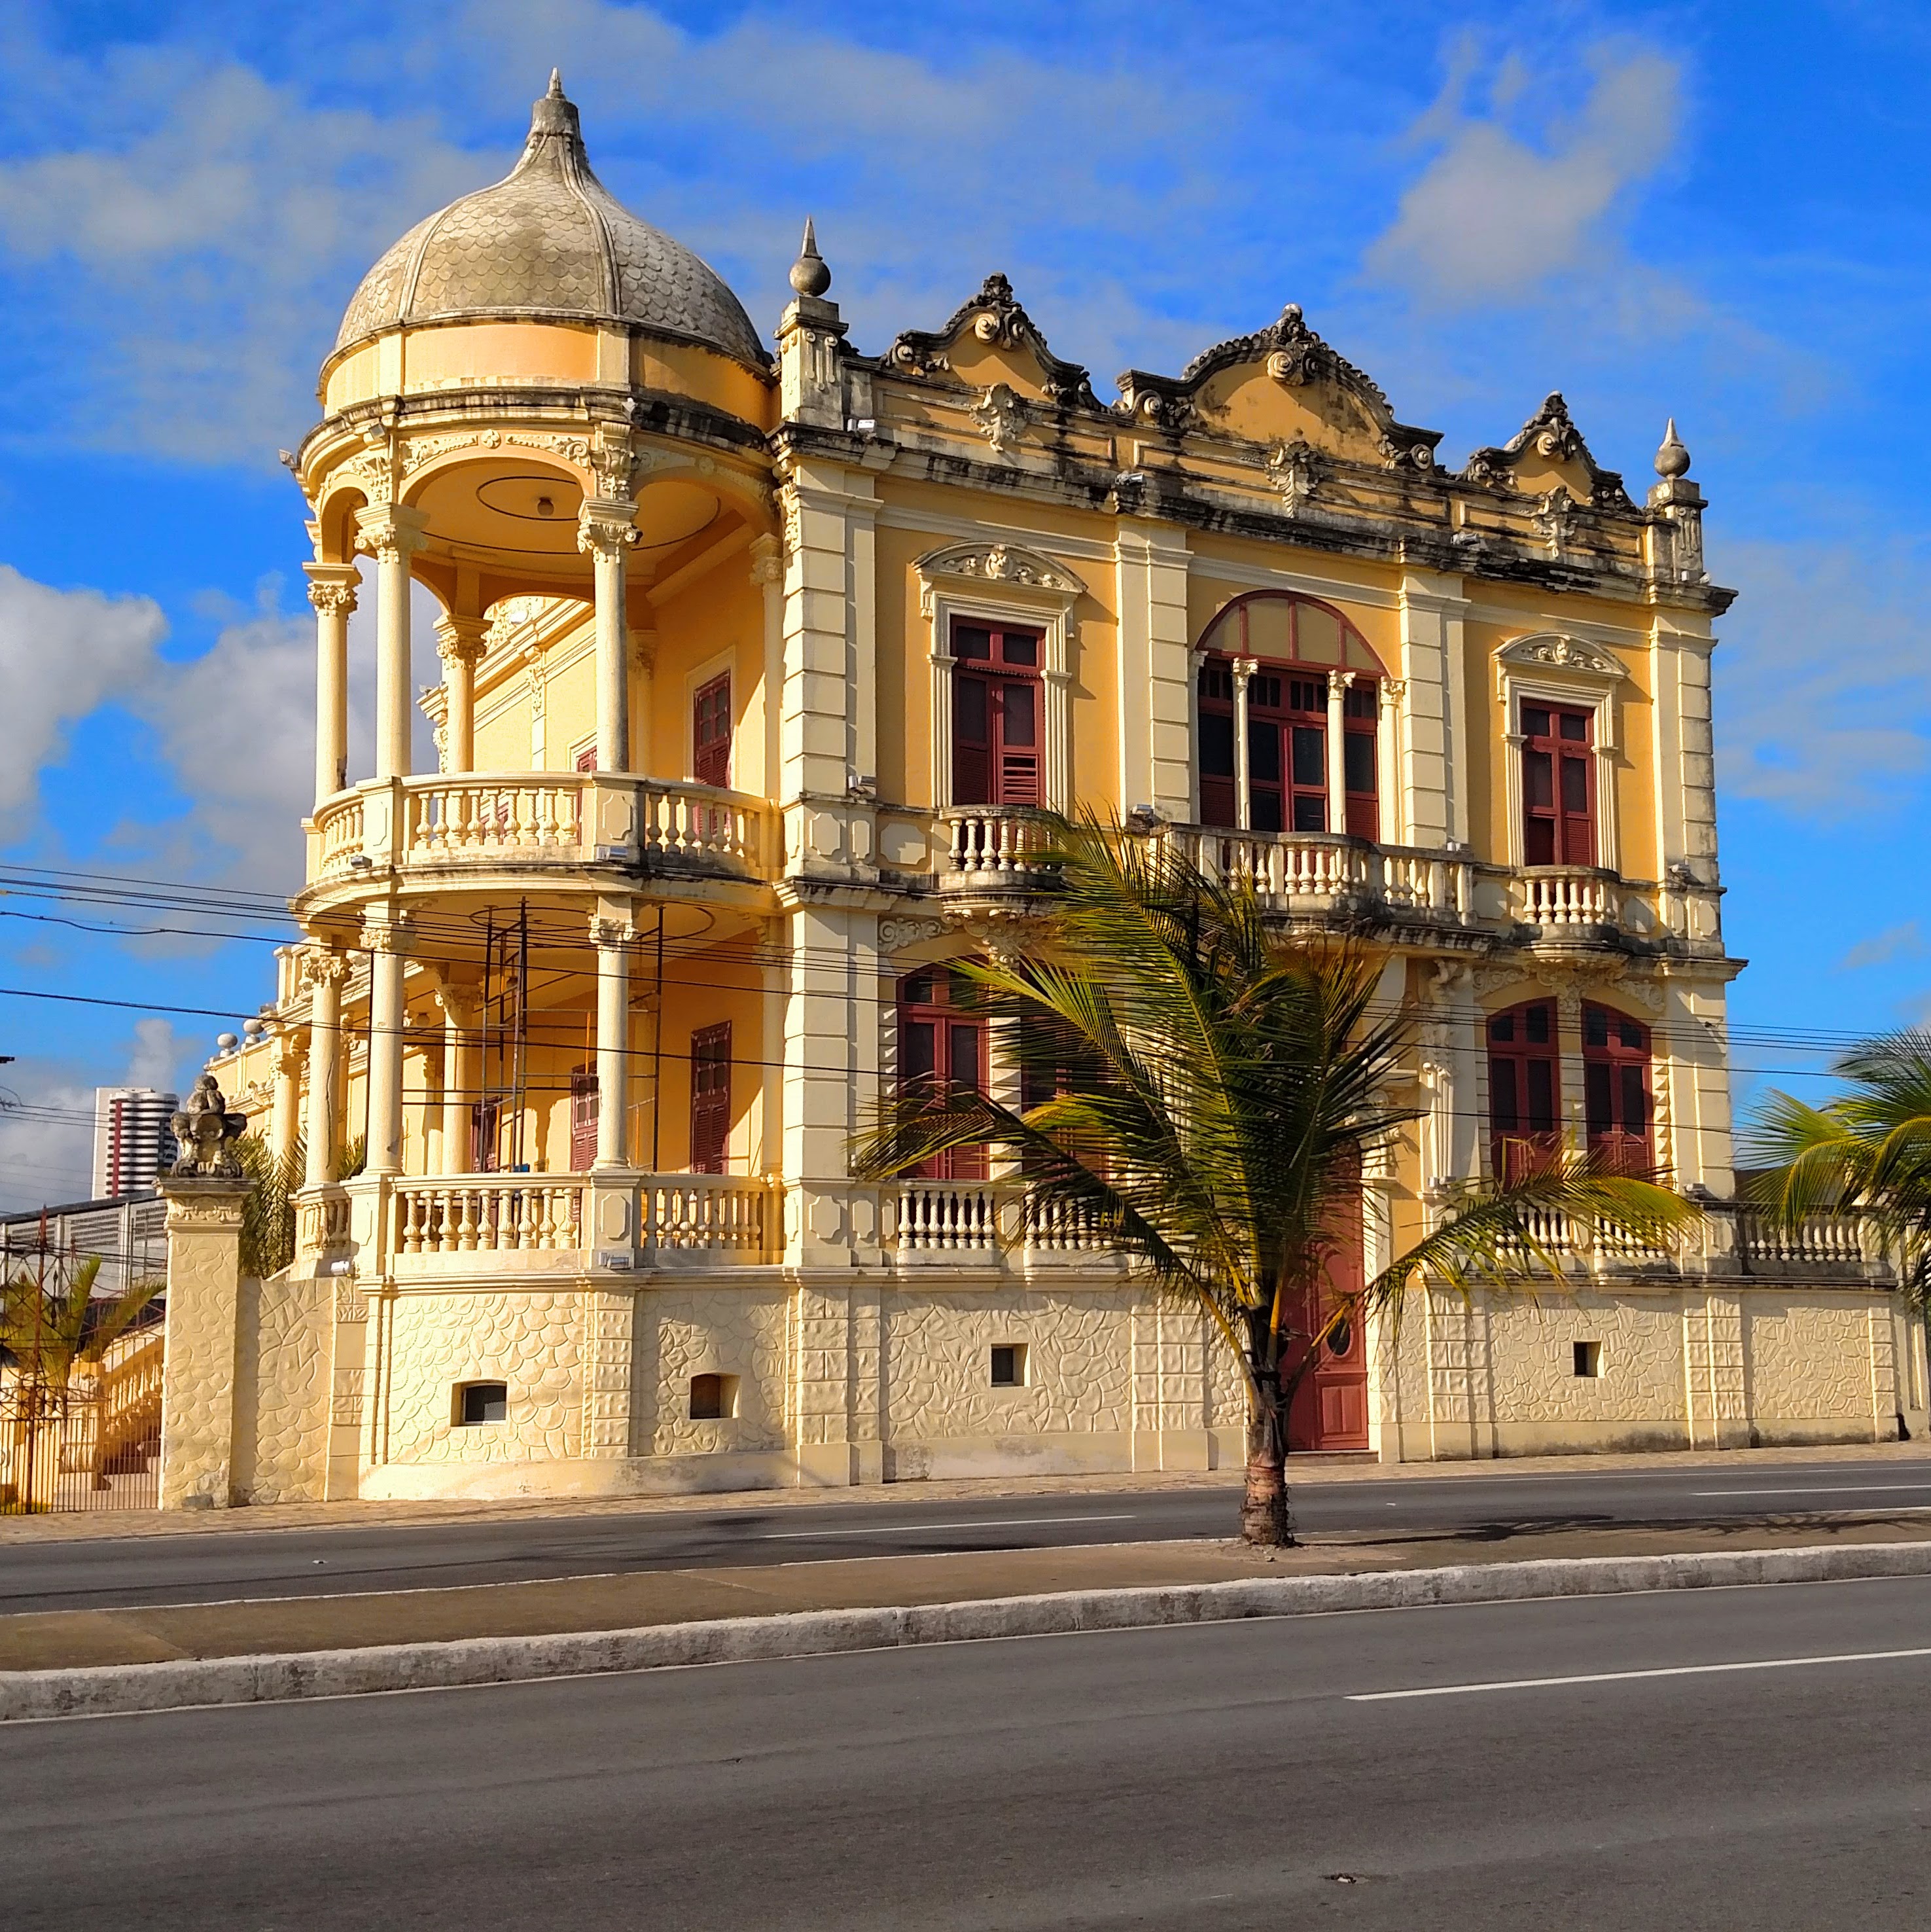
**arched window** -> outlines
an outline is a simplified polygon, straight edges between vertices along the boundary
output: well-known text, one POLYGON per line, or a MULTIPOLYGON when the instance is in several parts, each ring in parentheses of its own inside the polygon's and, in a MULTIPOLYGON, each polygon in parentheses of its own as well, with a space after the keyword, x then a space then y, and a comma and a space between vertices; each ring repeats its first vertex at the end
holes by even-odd
POLYGON ((1487 1028, 1489 1060, 1489 1106, 1493 1172, 1500 1178, 1519 1176, 1526 1164, 1558 1144, 1560 1114, 1560 1064, 1555 1002, 1543 1000, 1528 1002, 1491 1016, 1487 1028))
POLYGON ((1371 841, 1380 836, 1377 736, 1382 665, 1358 629, 1328 604, 1282 592, 1258 592, 1236 598, 1219 614, 1203 637, 1198 680, 1200 811, 1204 824, 1264 832, 1345 832, 1371 841))
MULTIPOLYGON (((963 1087, 983 1092, 986 1066, 985 1021, 963 1007, 967 986, 962 977, 941 965, 907 974, 898 984, 898 1078, 901 1088, 963 1087)), ((922 1166, 919 1178, 979 1180, 987 1175, 987 1155, 983 1147, 952 1150, 922 1166)))
POLYGON ((1645 1173, 1655 1166, 1649 1032, 1647 1028, 1626 1015, 1600 1006, 1587 1004, 1582 1008, 1585 1124, 1590 1149, 1617 1172, 1645 1173))

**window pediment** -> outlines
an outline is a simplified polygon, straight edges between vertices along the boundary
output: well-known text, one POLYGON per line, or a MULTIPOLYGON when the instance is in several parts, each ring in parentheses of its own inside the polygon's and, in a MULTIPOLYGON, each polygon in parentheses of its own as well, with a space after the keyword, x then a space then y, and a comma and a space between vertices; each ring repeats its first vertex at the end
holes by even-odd
POLYGON ((923 600, 927 614, 931 614, 933 587, 937 584, 1033 592, 1063 606, 1069 605, 1084 590, 1081 581, 1039 553, 1019 545, 970 542, 942 547, 919 558, 914 566, 925 586, 923 600))
POLYGON ((1510 671, 1567 674, 1571 678, 1592 686, 1619 682, 1628 675, 1625 668, 1613 652, 1564 634, 1546 632, 1512 640, 1499 647, 1495 653, 1499 681, 1510 671))

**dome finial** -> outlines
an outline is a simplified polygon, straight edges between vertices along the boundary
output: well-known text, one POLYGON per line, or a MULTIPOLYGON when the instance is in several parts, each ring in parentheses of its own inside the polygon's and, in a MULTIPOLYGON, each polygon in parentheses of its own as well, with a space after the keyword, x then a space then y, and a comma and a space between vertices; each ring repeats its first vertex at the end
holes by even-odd
POLYGON ((545 94, 532 105, 529 146, 526 151, 526 162, 535 153, 541 136, 563 136, 566 146, 578 150, 580 160, 581 135, 577 109, 563 92, 559 69, 553 68, 545 94))
POLYGON ((799 255, 790 271, 789 280, 795 292, 802 297, 821 298, 832 284, 832 274, 820 254, 816 243, 814 220, 807 216, 799 255))
POLYGON ((1692 460, 1688 450, 1681 440, 1673 416, 1668 419, 1664 439, 1654 458, 1654 466, 1658 476, 1672 482, 1687 474, 1692 460))
POLYGON ((547 98, 559 100, 565 98, 560 75, 560 68, 553 67, 547 90, 547 98))

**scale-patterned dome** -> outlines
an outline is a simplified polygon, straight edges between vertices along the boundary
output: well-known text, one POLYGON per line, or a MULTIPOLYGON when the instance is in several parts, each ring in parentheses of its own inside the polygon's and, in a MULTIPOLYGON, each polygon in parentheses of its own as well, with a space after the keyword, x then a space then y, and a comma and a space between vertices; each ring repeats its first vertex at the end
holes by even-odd
POLYGON ((760 370, 768 361, 750 317, 721 278, 694 253, 622 207, 590 170, 575 106, 565 98, 554 72, 547 94, 535 104, 528 143, 515 168, 503 181, 463 197, 411 229, 370 270, 348 307, 337 340, 337 352, 392 326, 484 316, 624 322, 706 346, 760 370))

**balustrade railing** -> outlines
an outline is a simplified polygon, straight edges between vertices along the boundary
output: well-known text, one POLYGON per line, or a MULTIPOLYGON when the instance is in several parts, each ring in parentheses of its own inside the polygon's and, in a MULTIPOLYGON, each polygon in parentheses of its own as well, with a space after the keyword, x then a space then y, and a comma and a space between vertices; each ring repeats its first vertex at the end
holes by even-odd
POLYGON ((1002 810, 991 807, 952 808, 943 814, 949 830, 949 872, 978 885, 1024 886, 1036 882, 1047 869, 1038 857, 1045 844, 1045 829, 1037 816, 1018 809, 1002 810))
POLYGON ((733 1177, 697 1174, 648 1177, 643 1184, 643 1224, 646 1244, 660 1251, 722 1253, 751 1262, 762 1261, 769 1252, 774 1190, 768 1182, 733 1177))
POLYGON ((583 1246, 583 1180, 511 1174, 396 1182, 393 1192, 391 1253, 397 1256, 574 1250, 583 1246))
POLYGON ((1819 1214, 1806 1217, 1793 1227, 1763 1213, 1743 1208, 1736 1215, 1738 1250, 1746 1267, 1752 1270, 1829 1270, 1835 1272, 1861 1270, 1868 1258, 1864 1232, 1857 1218, 1849 1215, 1819 1214))
POLYGON ((1614 877, 1594 869, 1577 868, 1533 868, 1516 875, 1510 883, 1510 913, 1517 922, 1559 932, 1615 926, 1620 922, 1622 895, 1614 877))
POLYGON ((999 1245, 1000 1191, 992 1182, 915 1180, 901 1183, 897 1192, 895 1246, 901 1254, 946 1254, 994 1250, 999 1245))
POLYGON ((595 773, 440 774, 373 784, 324 802, 312 817, 316 878, 334 879, 367 865, 446 865, 493 861, 589 862, 599 854, 598 830, 607 812, 591 809, 595 797, 614 792, 625 798, 637 846, 643 862, 757 874, 767 869, 767 837, 772 814, 765 802, 709 786, 595 773))

